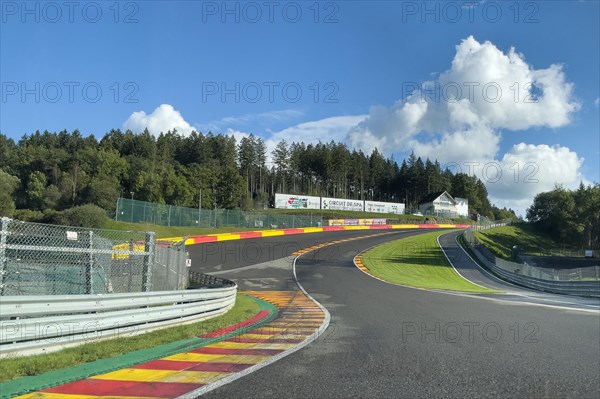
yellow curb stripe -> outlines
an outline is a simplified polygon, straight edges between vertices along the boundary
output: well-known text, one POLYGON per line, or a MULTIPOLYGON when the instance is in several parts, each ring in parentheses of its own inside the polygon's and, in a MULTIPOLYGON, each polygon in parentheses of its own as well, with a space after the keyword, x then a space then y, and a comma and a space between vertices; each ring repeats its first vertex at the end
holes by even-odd
POLYGON ((224 341, 206 346, 211 348, 234 349, 265 349, 284 350, 296 345, 296 344, 270 343, 245 343, 229 341, 224 341))
POLYGON ((307 228, 303 228, 305 234, 306 233, 312 233, 323 232, 323 228, 321 227, 311 227, 307 228))
POLYGON ((261 232, 263 238, 264 237, 279 236, 284 235, 284 231, 282 230, 266 230, 261 232))
POLYGON ((194 362, 202 362, 211 363, 209 362, 228 363, 256 364, 271 357, 270 355, 233 355, 213 354, 191 353, 181 353, 164 358, 161 360, 194 362))
POLYGON ((217 241, 240 240, 240 234, 219 234, 221 235, 217 235, 217 241))
POLYGON ((204 384, 213 382, 221 378, 228 373, 216 372, 165 370, 135 369, 124 369, 116 371, 92 377, 92 379, 107 380, 129 381, 142 382, 164 382, 197 383, 204 384))

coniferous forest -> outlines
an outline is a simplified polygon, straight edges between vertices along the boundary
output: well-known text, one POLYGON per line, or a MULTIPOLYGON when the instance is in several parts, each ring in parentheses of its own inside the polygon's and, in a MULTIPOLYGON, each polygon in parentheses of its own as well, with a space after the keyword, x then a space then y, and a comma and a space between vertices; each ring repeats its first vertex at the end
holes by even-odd
POLYGON ((84 204, 94 204, 108 211, 114 211, 117 196, 182 206, 198 207, 200 192, 204 208, 248 209, 269 207, 276 192, 406 203, 406 209, 416 209, 419 200, 430 192, 447 191, 454 196, 468 199, 471 213, 479 213, 491 219, 502 219, 515 217, 511 210, 497 208, 490 203, 484 183, 476 177, 443 169, 437 160, 422 159, 411 153, 407 159, 399 161, 386 157, 375 149, 370 155, 335 142, 312 144, 281 141, 269 155, 264 140, 252 135, 237 142, 233 136, 195 133, 185 136, 170 131, 155 137, 146 130, 140 134, 116 129, 107 133, 99 140, 94 135, 84 136, 79 131, 35 132, 16 141, 0 133, 0 215, 51 213, 84 204))

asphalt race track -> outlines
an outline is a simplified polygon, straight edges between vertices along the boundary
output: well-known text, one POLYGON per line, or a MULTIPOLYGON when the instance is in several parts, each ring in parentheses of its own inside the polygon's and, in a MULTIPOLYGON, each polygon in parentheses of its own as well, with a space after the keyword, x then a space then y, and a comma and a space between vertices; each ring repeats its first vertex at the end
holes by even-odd
POLYGON ((368 235, 364 238, 339 243, 301 256, 295 264, 299 283, 331 313, 330 326, 319 339, 301 350, 251 374, 206 394, 207 398, 290 398, 353 398, 357 397, 458 398, 600 398, 600 315, 597 301, 539 293, 505 284, 468 263, 468 258, 452 252, 453 232, 440 240, 461 274, 479 284, 501 289, 506 293, 492 295, 454 294, 408 288, 385 283, 368 276, 353 265, 353 257, 362 250, 393 239, 426 232, 413 231, 367 231, 313 234, 219 243, 212 246, 231 245, 231 259, 204 244, 189 248, 194 270, 220 275, 236 280, 242 289, 293 289, 292 264, 288 255, 300 248, 323 242, 368 235), (257 250, 260 255, 250 256, 250 248, 277 248, 273 252, 257 250), (236 245, 241 254, 236 263, 233 249, 236 245))

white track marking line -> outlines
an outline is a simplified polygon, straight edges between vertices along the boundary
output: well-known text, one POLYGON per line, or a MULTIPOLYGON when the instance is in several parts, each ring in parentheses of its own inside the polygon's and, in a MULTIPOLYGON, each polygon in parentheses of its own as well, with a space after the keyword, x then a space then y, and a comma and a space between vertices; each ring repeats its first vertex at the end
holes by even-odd
POLYGON ((468 282, 474 285, 484 289, 493 290, 492 288, 483 286, 472 281, 467 278, 460 273, 451 261, 447 254, 441 245, 439 241, 439 238, 443 235, 448 234, 450 233, 445 233, 438 235, 436 238, 436 242, 438 246, 441 250, 448 262, 456 273, 462 278, 468 282))
POLYGON ((262 368, 267 366, 305 347, 314 341, 326 330, 330 323, 331 317, 327 309, 324 307, 310 295, 298 281, 296 271, 296 261, 299 257, 313 250, 303 253, 297 256, 293 259, 293 274, 294 280, 302 292, 320 308, 324 314, 324 320, 320 327, 312 334, 299 344, 276 355, 261 363, 256 364, 242 371, 230 375, 216 382, 197 389, 180 396, 176 399, 192 399, 232 382, 262 368))

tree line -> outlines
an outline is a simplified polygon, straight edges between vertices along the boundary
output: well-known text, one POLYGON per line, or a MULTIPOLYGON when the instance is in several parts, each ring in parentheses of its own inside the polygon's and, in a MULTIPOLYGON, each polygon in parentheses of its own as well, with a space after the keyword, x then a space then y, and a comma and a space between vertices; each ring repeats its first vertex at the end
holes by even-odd
POLYGON ((335 142, 312 144, 280 141, 270 155, 262 138, 252 135, 243 138, 237 143, 235 137, 219 134, 193 132, 185 136, 171 130, 154 137, 146 130, 139 134, 114 128, 99 140, 93 135, 83 136, 79 131, 39 132, 24 136, 17 142, 0 133, 0 215, 24 214, 25 210, 32 212, 52 212, 83 204, 94 204, 108 211, 114 211, 117 197, 132 197, 139 200, 183 206, 197 207, 200 199, 203 208, 249 209, 271 205, 276 192, 354 199, 405 202, 407 209, 416 209, 419 200, 430 192, 447 191, 452 195, 469 199, 470 213, 478 213, 493 219, 515 218, 513 210, 497 208, 490 203, 485 185, 476 177, 442 168, 439 162, 417 158, 413 152, 399 164, 391 157, 385 157, 376 149, 369 154, 335 142))
POLYGON ((592 249, 600 249, 600 183, 586 186, 581 182, 577 190, 569 190, 557 185, 554 190, 538 194, 534 199, 532 206, 527 209, 527 219, 558 241, 571 245, 592 249))

